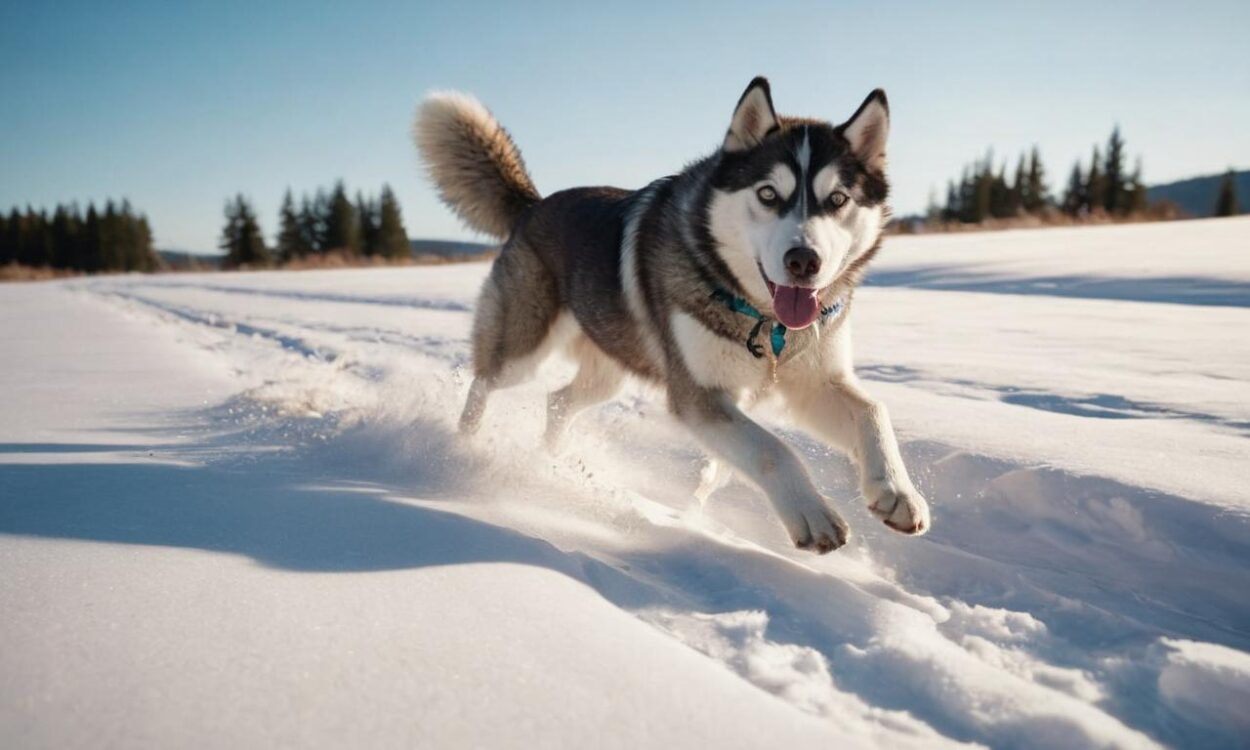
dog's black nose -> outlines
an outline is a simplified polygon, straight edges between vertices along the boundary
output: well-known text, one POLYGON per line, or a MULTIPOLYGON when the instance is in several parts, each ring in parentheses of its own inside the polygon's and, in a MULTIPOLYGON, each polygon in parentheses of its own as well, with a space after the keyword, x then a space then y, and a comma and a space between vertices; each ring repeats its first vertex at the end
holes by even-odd
POLYGON ((821 265, 820 259, 816 252, 808 247, 800 246, 789 249, 784 256, 784 263, 795 281, 801 281, 808 280, 819 272, 821 265))

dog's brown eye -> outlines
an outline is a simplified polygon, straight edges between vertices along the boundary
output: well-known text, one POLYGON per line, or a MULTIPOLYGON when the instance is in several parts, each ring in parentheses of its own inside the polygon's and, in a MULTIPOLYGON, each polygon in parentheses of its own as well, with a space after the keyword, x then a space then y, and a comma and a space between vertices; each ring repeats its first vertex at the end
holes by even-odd
POLYGON ((834 191, 827 200, 830 206, 836 208, 843 206, 848 201, 849 197, 845 192, 839 191, 834 191))
POLYGON ((771 206, 777 203, 778 199, 778 195, 775 189, 770 186, 764 186, 759 188, 756 192, 757 197, 761 203, 767 206, 771 206))

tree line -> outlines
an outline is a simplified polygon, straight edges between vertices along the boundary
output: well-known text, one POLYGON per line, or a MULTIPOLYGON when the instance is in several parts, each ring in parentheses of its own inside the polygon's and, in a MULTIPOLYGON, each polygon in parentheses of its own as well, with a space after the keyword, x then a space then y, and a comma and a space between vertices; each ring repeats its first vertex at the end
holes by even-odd
POLYGON ((1222 178, 1217 196, 1214 215, 1218 217, 1236 216, 1241 213, 1240 201, 1237 192, 1236 173, 1230 168, 1222 178))
POLYGON ((397 199, 389 186, 384 184, 379 197, 365 196, 358 191, 353 202, 349 197, 344 184, 340 179, 329 192, 319 188, 314 195, 302 194, 298 207, 290 188, 286 191, 279 213, 279 228, 272 248, 267 245, 254 209, 248 200, 241 194, 227 201, 220 247, 227 252, 223 264, 227 268, 266 266, 333 254, 351 257, 408 258, 412 253, 397 199))
POLYGON ((23 212, 14 207, 7 216, 0 213, 0 266, 14 263, 26 266, 90 272, 119 271, 152 271, 158 267, 150 225, 144 215, 136 212, 125 199, 119 204, 109 199, 101 212, 92 202, 84 215, 78 204, 58 205, 50 216, 46 210, 36 211, 28 206, 23 212))
POLYGON ((1146 187, 1142 180, 1142 159, 1138 157, 1132 170, 1127 169, 1125 143, 1117 125, 1112 132, 1103 153, 1095 146, 1087 168, 1077 161, 1072 170, 1062 194, 1056 200, 1046 182, 1046 171, 1035 146, 1028 155, 1020 154, 1013 176, 1008 177, 1006 164, 995 167, 992 153, 965 167, 958 183, 949 181, 945 206, 930 205, 929 221, 979 223, 988 219, 1006 219, 1024 216, 1044 216, 1058 212, 1071 217, 1107 216, 1124 217, 1143 213, 1148 209, 1146 187))

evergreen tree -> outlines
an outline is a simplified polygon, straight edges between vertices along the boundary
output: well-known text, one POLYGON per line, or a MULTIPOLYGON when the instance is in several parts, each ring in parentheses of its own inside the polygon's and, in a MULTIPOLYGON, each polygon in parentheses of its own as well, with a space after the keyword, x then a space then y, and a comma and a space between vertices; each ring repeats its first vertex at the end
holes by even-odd
POLYGON ((959 201, 959 193, 956 188, 954 181, 948 181, 947 192, 946 205, 942 215, 943 221, 954 221, 958 218, 960 210, 959 201))
POLYGON ((979 223, 990 217, 993 194, 993 184, 994 180, 991 166, 992 154, 988 154, 977 171, 974 189, 974 202, 971 223, 979 223))
POLYGON ((1124 163, 1124 144, 1118 124, 1113 130, 1109 138, 1105 160, 1104 175, 1105 186, 1102 205, 1109 214, 1116 215, 1121 215, 1127 212, 1127 176, 1124 163))
POLYGON ((1029 160, 1027 183, 1027 188, 1024 192, 1024 207, 1027 212, 1035 214, 1042 212, 1049 202, 1049 188, 1046 184, 1044 168, 1041 161, 1038 148, 1033 146, 1029 160))
POLYGON ((360 240, 359 225, 353 205, 348 198, 344 184, 339 180, 330 196, 325 217, 325 251, 340 251, 350 254, 357 254, 360 250, 360 240))
POLYGON ((1079 215, 1086 204, 1086 199, 1084 194, 1085 186, 1085 179, 1082 173, 1080 162, 1078 160, 1074 165, 1062 198, 1061 209, 1067 214, 1074 217, 1079 215))
POLYGON ((1026 163, 1024 155, 1022 153, 1018 160, 1015 172, 1014 179, 1010 192, 1010 207, 1012 215, 1019 214, 1026 204, 1028 199, 1028 189, 1026 179, 1026 163))
POLYGON ((20 264, 29 265, 32 252, 32 212, 29 205, 19 215, 16 236, 16 241, 14 245, 16 261, 20 264))
POLYGON ((15 206, 10 213, 7 225, 7 239, 5 243, 6 247, 4 258, 7 263, 18 263, 21 255, 22 225, 23 216, 15 206))
POLYGON ((146 216, 141 215, 136 219, 135 228, 135 235, 137 246, 137 255, 138 261, 137 270, 145 272, 151 272, 156 270, 160 263, 153 245, 153 234, 146 216))
POLYGON ((83 270, 90 272, 98 271, 103 269, 101 226, 99 215, 93 203, 89 203, 86 220, 84 224, 84 236, 82 246, 83 270))
POLYGON ((1225 174, 1221 182, 1215 208, 1214 215, 1218 217, 1234 216, 1240 214, 1241 210, 1237 193, 1236 176, 1235 172, 1230 168, 1225 174))
POLYGON ((53 216, 52 225, 52 234, 54 253, 51 265, 56 268, 74 268, 71 256, 73 241, 72 230, 69 211, 66 207, 58 205, 53 216))
POLYGON ((976 181, 973 172, 970 167, 965 167, 961 176, 959 191, 959 202, 958 221, 965 223, 975 222, 976 181))
POLYGON ((306 195, 302 196, 298 220, 302 244, 312 253, 318 253, 323 251, 324 247, 322 240, 323 236, 321 217, 319 210, 320 193, 317 201, 311 201, 306 195))
POLYGON ((1091 214, 1103 210, 1105 206, 1106 188, 1105 182, 1101 169, 1101 160, 1098 148, 1095 145, 1086 181, 1083 207, 1091 214))
POLYGON ((1005 174, 1006 165, 1000 167, 998 174, 992 177, 990 192, 990 215, 996 218, 1006 218, 1012 214, 1010 192, 1005 174))
POLYGON ((403 259, 411 256, 411 248, 397 199, 389 185, 383 185, 378 215, 377 240, 377 254, 392 259, 403 259))
POLYGON ((359 223, 358 233, 360 240, 360 251, 367 256, 379 255, 378 240, 378 209, 373 199, 366 199, 361 192, 357 191, 355 202, 355 210, 359 223))
POLYGON ((60 252, 65 268, 80 270, 85 270, 85 229, 80 208, 77 203, 73 203, 67 208, 68 224, 68 245, 60 252))
POLYGON ((18 259, 21 264, 32 267, 45 267, 51 265, 54 253, 50 226, 45 212, 36 212, 28 206, 25 217, 23 217, 18 259))
POLYGON ((6 215, 0 212, 0 267, 16 260, 14 254, 11 249, 10 228, 10 218, 6 215))
POLYGON ((111 199, 106 202, 105 210, 100 220, 100 236, 99 249, 101 270, 115 270, 122 267, 122 259, 120 249, 120 240, 118 236, 118 214, 116 204, 111 199))
POLYGON ((245 198, 240 193, 233 201, 227 201, 225 209, 226 224, 223 229, 220 247, 227 251, 222 267, 229 268, 265 266, 270 264, 269 252, 264 243, 263 236, 253 209, 245 198))
POLYGON ((46 267, 92 272, 110 270, 135 271, 150 271, 156 267, 156 258, 152 246, 152 234, 146 218, 136 213, 127 200, 119 206, 110 200, 102 217, 91 204, 85 222, 78 204, 57 204, 50 215, 47 209, 35 210, 28 206, 23 213, 14 208, 7 217, 0 215, 0 263, 15 262, 32 267, 46 267))
POLYGON ((138 221, 128 200, 124 198, 118 215, 117 238, 118 244, 119 266, 120 270, 131 271, 142 270, 144 265, 144 250, 141 246, 138 229, 138 221))
POLYGON ((314 250, 312 243, 315 232, 309 233, 305 228, 305 214, 309 209, 306 197, 300 212, 296 211, 291 190, 288 188, 284 196, 279 219, 280 227, 276 242, 276 254, 279 261, 285 263, 310 255, 314 250))

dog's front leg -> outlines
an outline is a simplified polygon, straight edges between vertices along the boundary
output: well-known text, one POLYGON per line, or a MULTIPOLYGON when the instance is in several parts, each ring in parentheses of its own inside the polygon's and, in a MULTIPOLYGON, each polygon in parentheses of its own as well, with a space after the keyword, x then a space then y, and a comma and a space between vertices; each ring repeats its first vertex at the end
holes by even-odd
POLYGON ((723 390, 692 386, 670 390, 670 406, 677 416, 709 450, 759 487, 767 496, 797 547, 824 554, 845 544, 849 536, 849 528, 816 488, 801 461, 782 441, 746 416, 723 390))
POLYGON ((908 534, 923 534, 931 525, 928 504, 911 482, 900 453, 886 407, 867 393, 853 377, 833 377, 820 385, 786 394, 794 417, 812 432, 848 452, 859 466, 861 490, 871 512, 893 529, 908 534))

